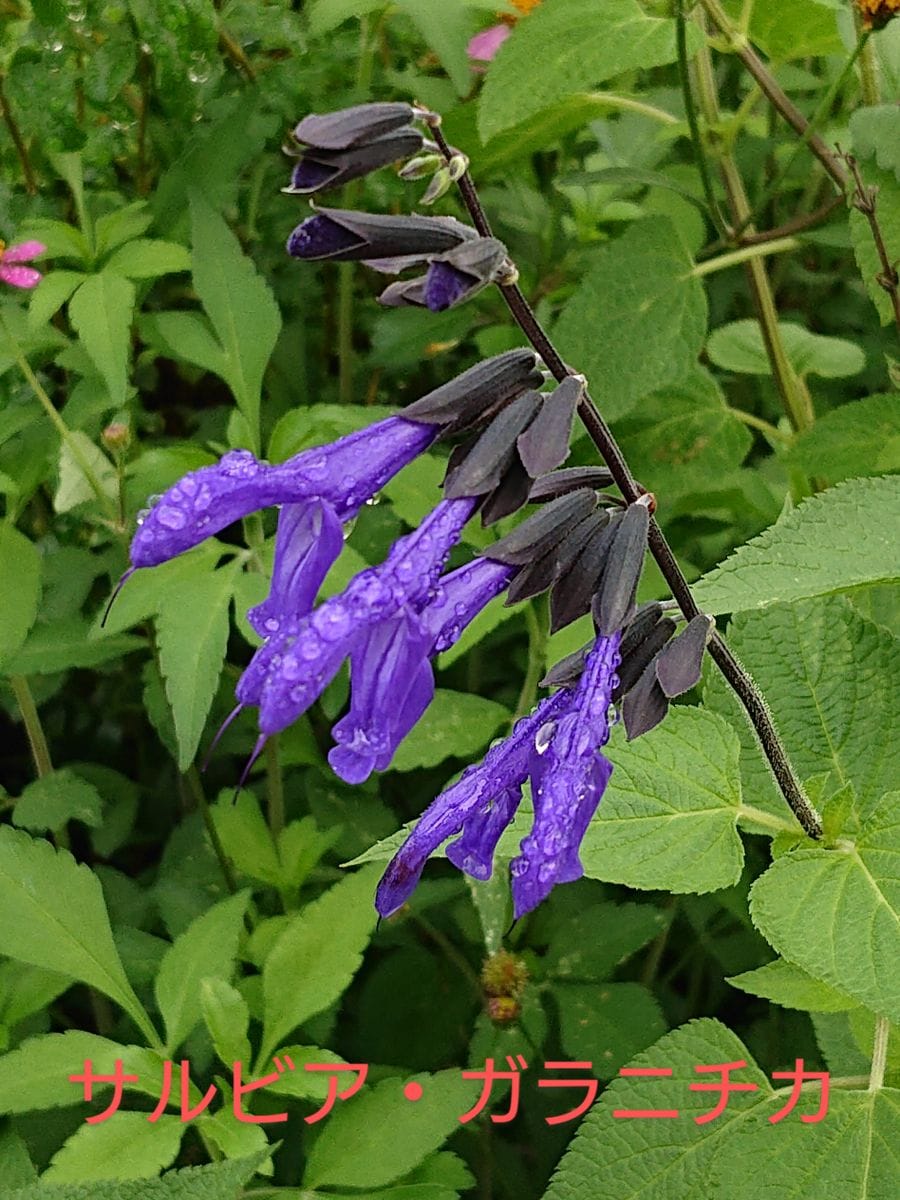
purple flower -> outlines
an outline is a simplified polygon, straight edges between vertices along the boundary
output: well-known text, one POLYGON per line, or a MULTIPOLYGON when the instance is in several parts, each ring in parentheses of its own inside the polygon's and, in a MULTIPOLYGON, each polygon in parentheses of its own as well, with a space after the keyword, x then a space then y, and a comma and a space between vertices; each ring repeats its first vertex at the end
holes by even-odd
POLYGON ((575 689, 561 691, 541 702, 532 714, 517 723, 509 737, 489 749, 481 763, 471 767, 431 804, 387 868, 376 892, 376 908, 383 917, 395 912, 412 894, 427 860, 450 835, 461 835, 447 847, 447 857, 459 868, 481 880, 490 877, 494 853, 501 834, 515 815, 525 780, 530 777, 534 808, 533 824, 510 868, 515 917, 520 917, 541 903, 556 883, 571 882, 583 874, 578 849, 609 780, 613 765, 600 753, 609 736, 609 707, 617 679, 620 633, 597 637, 575 689))
POLYGON ((241 518, 270 505, 316 504, 328 507, 339 522, 347 521, 397 472, 431 444, 436 435, 435 427, 391 416, 324 447, 311 448, 276 466, 260 462, 248 450, 229 451, 218 463, 189 473, 160 497, 153 507, 139 516, 139 525, 130 547, 133 567, 154 566, 186 551, 241 518))

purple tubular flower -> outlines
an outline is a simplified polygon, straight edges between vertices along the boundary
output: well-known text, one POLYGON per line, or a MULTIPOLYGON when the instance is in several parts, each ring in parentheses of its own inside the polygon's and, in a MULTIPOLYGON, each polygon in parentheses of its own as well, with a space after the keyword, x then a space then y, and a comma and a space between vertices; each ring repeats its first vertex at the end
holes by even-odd
MULTIPOLYGON (((265 646, 270 665, 260 699, 260 728, 265 735, 276 733, 297 719, 315 700, 345 660, 375 627, 399 617, 415 618, 417 604, 424 603, 437 582, 446 558, 478 502, 470 498, 441 502, 416 531, 397 541, 384 564, 359 573, 342 593, 330 598, 299 622, 289 622, 273 640, 274 652, 265 646)), ((396 713, 395 698, 377 687, 380 712, 367 703, 359 719, 384 718, 384 709, 396 713)), ((365 667, 381 677, 374 654, 365 667)), ((345 724, 341 734, 352 744, 355 736, 345 724)), ((259 668, 253 660, 249 669, 254 680, 259 668)), ((374 695, 374 685, 364 690, 374 695)))
POLYGON ((309 114, 300 121, 293 131, 294 139, 313 147, 335 151, 370 143, 406 126, 420 114, 409 104, 404 102, 362 104, 324 114, 309 114))
POLYGON ((516 571, 515 567, 481 558, 441 577, 433 597, 421 613, 421 619, 429 635, 430 654, 440 653, 453 646, 467 626, 489 601, 502 592, 516 571))
POLYGON ((151 509, 140 516, 131 547, 131 562, 134 567, 154 566, 186 551, 241 518, 270 505, 322 501, 330 505, 340 522, 346 521, 397 472, 431 444, 437 433, 436 427, 391 416, 324 447, 314 447, 276 466, 260 462, 247 450, 229 451, 218 463, 190 473, 168 490, 151 509))
POLYGON ((388 866, 376 892, 376 910, 387 917, 402 906, 414 890, 428 857, 450 836, 461 835, 447 849, 447 858, 461 870, 481 880, 490 878, 497 842, 516 813, 523 783, 530 776, 534 807, 533 829, 521 842, 521 853, 510 865, 515 918, 533 910, 557 883, 570 882, 583 875, 578 849, 611 775, 613 765, 599 752, 609 737, 608 711, 616 681, 620 633, 598 638, 586 658, 584 670, 574 690, 562 690, 540 703, 533 713, 517 722, 510 736, 490 748, 481 763, 468 768, 459 779, 433 801, 388 866))
POLYGON ((526 778, 535 735, 563 706, 567 695, 561 692, 541 702, 535 712, 517 722, 510 736, 491 747, 481 762, 466 769, 458 780, 438 796, 425 811, 412 832, 390 862, 376 890, 375 906, 381 917, 387 917, 401 908, 415 889, 427 860, 447 838, 462 833, 463 837, 454 854, 462 859, 473 854, 478 860, 479 878, 484 877, 484 855, 489 848, 487 834, 478 840, 478 831, 487 821, 492 838, 497 818, 493 814, 494 804, 512 817, 516 806, 500 798, 511 792, 517 801, 526 778))
POLYGON ((450 217, 396 216, 321 207, 292 231, 287 243, 287 251, 293 257, 306 260, 336 259, 344 261, 393 258, 399 256, 440 254, 478 236, 473 229, 450 217))
POLYGON ((281 507, 276 537, 274 566, 270 592, 265 601, 247 611, 247 620, 260 637, 269 637, 278 631, 286 614, 302 614, 310 611, 327 572, 340 553, 343 543, 343 532, 341 522, 331 505, 318 500, 307 503, 287 504, 281 507))
POLYGON ((449 263, 436 261, 429 266, 422 290, 422 298, 426 307, 435 312, 443 311, 455 305, 473 290, 473 279, 449 263))
POLYGON ((362 177, 382 167, 416 153, 423 145, 423 135, 414 128, 406 127, 364 144, 337 151, 314 149, 300 151, 298 160, 292 172, 290 185, 282 190, 287 194, 310 195, 339 186, 348 181, 362 177))
POLYGON ((531 832, 521 843, 521 855, 510 863, 515 919, 534 909, 549 893, 555 884, 575 881, 584 874, 578 850, 612 773, 613 766, 599 751, 609 738, 608 712, 616 680, 621 634, 617 632, 608 637, 599 636, 587 658, 583 673, 568 710, 558 721, 545 724, 537 733, 529 764, 535 817, 531 832))

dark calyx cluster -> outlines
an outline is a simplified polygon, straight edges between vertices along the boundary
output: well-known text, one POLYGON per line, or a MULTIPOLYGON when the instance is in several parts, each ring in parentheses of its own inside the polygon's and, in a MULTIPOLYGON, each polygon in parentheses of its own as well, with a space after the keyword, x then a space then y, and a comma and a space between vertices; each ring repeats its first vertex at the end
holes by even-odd
MULTIPOLYGON (((505 246, 495 238, 479 237, 475 230, 453 218, 372 214, 333 208, 320 208, 295 228, 287 242, 288 253, 303 260, 357 260, 382 273, 396 275, 412 268, 426 272, 414 278, 390 284, 378 299, 384 306, 419 306, 440 312, 466 300, 490 283, 515 278, 505 246)), ((287 152, 297 158, 286 193, 310 197, 433 146, 411 122, 432 119, 432 115, 407 104, 388 103, 358 106, 330 114, 306 116, 295 128, 287 152)))

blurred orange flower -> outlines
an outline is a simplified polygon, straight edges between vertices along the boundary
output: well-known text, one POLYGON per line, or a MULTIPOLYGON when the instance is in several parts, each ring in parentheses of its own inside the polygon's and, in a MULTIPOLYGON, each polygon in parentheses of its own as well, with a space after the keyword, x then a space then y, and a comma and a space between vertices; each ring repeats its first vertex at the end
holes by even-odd
MULTIPOLYGON (((861 14, 864 27, 868 29, 880 29, 893 17, 900 14, 900 0, 856 0, 858 8, 861 14)), ((520 6, 517 0, 512 0, 516 7, 520 6)))

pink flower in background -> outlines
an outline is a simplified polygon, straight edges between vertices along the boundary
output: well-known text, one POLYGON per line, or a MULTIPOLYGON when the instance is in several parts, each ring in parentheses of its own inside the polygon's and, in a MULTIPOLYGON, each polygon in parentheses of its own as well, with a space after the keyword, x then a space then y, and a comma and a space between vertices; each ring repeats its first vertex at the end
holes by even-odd
POLYGON ((466 49, 470 59, 480 62, 489 62, 494 58, 501 46, 510 35, 511 29, 509 25, 501 23, 482 31, 471 38, 466 49))
POLYGON ((22 289, 33 289, 40 281, 43 275, 35 269, 18 264, 28 262, 45 253, 47 248, 44 244, 38 241, 29 241, 8 246, 0 240, 0 279, 7 284, 22 289))

